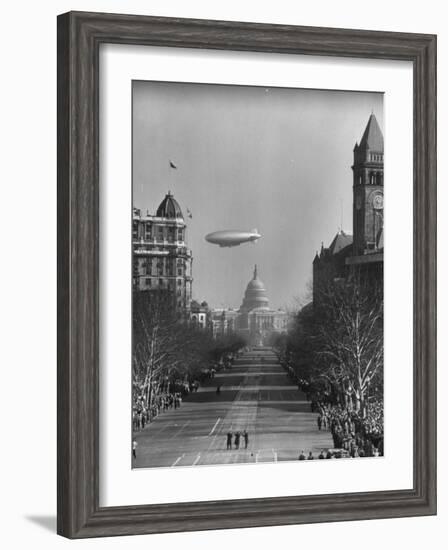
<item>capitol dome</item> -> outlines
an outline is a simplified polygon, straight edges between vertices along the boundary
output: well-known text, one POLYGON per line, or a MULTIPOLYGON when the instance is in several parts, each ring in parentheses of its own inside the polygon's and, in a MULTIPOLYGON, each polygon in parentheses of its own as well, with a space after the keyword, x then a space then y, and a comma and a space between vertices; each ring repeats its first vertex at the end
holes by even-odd
POLYGON ((248 312, 257 309, 262 309, 266 310, 269 309, 269 302, 266 289, 262 281, 258 277, 257 267, 255 264, 254 272, 252 280, 248 283, 240 310, 248 312))
POLYGON ((157 217, 174 219, 179 218, 183 219, 183 215, 180 207, 178 203, 174 198, 170 191, 169 191, 159 206, 156 213, 157 217))

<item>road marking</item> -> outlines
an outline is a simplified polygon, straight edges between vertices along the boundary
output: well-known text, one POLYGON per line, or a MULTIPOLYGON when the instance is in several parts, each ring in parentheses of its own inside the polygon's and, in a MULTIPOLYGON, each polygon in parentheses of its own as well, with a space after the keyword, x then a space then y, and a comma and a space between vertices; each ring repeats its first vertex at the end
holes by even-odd
POLYGON ((211 436, 216 428, 221 419, 222 418, 218 418, 212 429, 208 435, 211 436))
POLYGON ((186 455, 184 454, 182 454, 182 455, 178 457, 172 465, 171 467, 172 467, 176 466, 179 461, 186 455))
MULTIPOLYGON (((175 438, 176 437, 189 425, 191 421, 189 420, 181 426, 180 429, 175 432, 170 438, 171 439, 175 438)), ((177 426, 178 426, 178 424, 174 424, 177 426)))
POLYGON ((195 465, 199 462, 201 455, 200 453, 199 453, 196 458, 192 465, 194 466, 195 465))

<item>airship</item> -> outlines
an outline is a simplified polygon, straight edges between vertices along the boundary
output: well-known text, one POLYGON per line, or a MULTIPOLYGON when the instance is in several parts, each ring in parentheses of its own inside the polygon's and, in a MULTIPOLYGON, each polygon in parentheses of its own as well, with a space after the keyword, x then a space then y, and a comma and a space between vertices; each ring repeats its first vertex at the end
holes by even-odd
POLYGON ((219 245, 221 247, 234 247, 247 242, 251 242, 254 244, 261 236, 256 228, 250 231, 234 230, 226 230, 214 232, 206 235, 205 238, 210 243, 219 245))

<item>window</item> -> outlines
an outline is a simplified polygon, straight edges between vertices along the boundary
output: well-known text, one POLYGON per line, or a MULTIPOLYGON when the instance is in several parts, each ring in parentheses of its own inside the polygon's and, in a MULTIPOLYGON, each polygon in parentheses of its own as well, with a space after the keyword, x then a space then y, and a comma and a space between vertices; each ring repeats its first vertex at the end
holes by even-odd
POLYGON ((182 268, 178 268, 177 272, 178 276, 181 276, 182 274, 182 268))
POLYGON ((146 285, 147 287, 151 287, 151 280, 152 279, 148 278, 146 280, 146 285))
POLYGON ((179 287, 180 285, 181 287, 182 281, 180 279, 179 279, 177 283, 179 287))

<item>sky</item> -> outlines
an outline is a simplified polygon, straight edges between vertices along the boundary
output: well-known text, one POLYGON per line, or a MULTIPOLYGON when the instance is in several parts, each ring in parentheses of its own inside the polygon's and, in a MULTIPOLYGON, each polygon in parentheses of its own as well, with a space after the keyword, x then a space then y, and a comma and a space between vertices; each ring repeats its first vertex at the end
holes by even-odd
POLYGON ((238 308, 256 263, 259 277, 265 284, 271 307, 292 309, 307 300, 312 279, 312 261, 322 242, 327 247, 339 229, 352 233, 352 166, 354 144, 360 141, 370 115, 374 113, 383 132, 383 94, 377 93, 158 82, 134 81, 133 87, 133 205, 153 215, 168 191, 173 193, 183 212, 187 225, 187 243, 193 254, 193 298, 215 307, 238 308), (263 235, 256 244, 248 243, 233 248, 222 248, 205 241, 205 235, 214 231, 229 229, 251 230, 255 228, 263 235), (194 217, 187 218, 187 207, 194 217), (170 168, 171 160, 178 168, 170 168))

